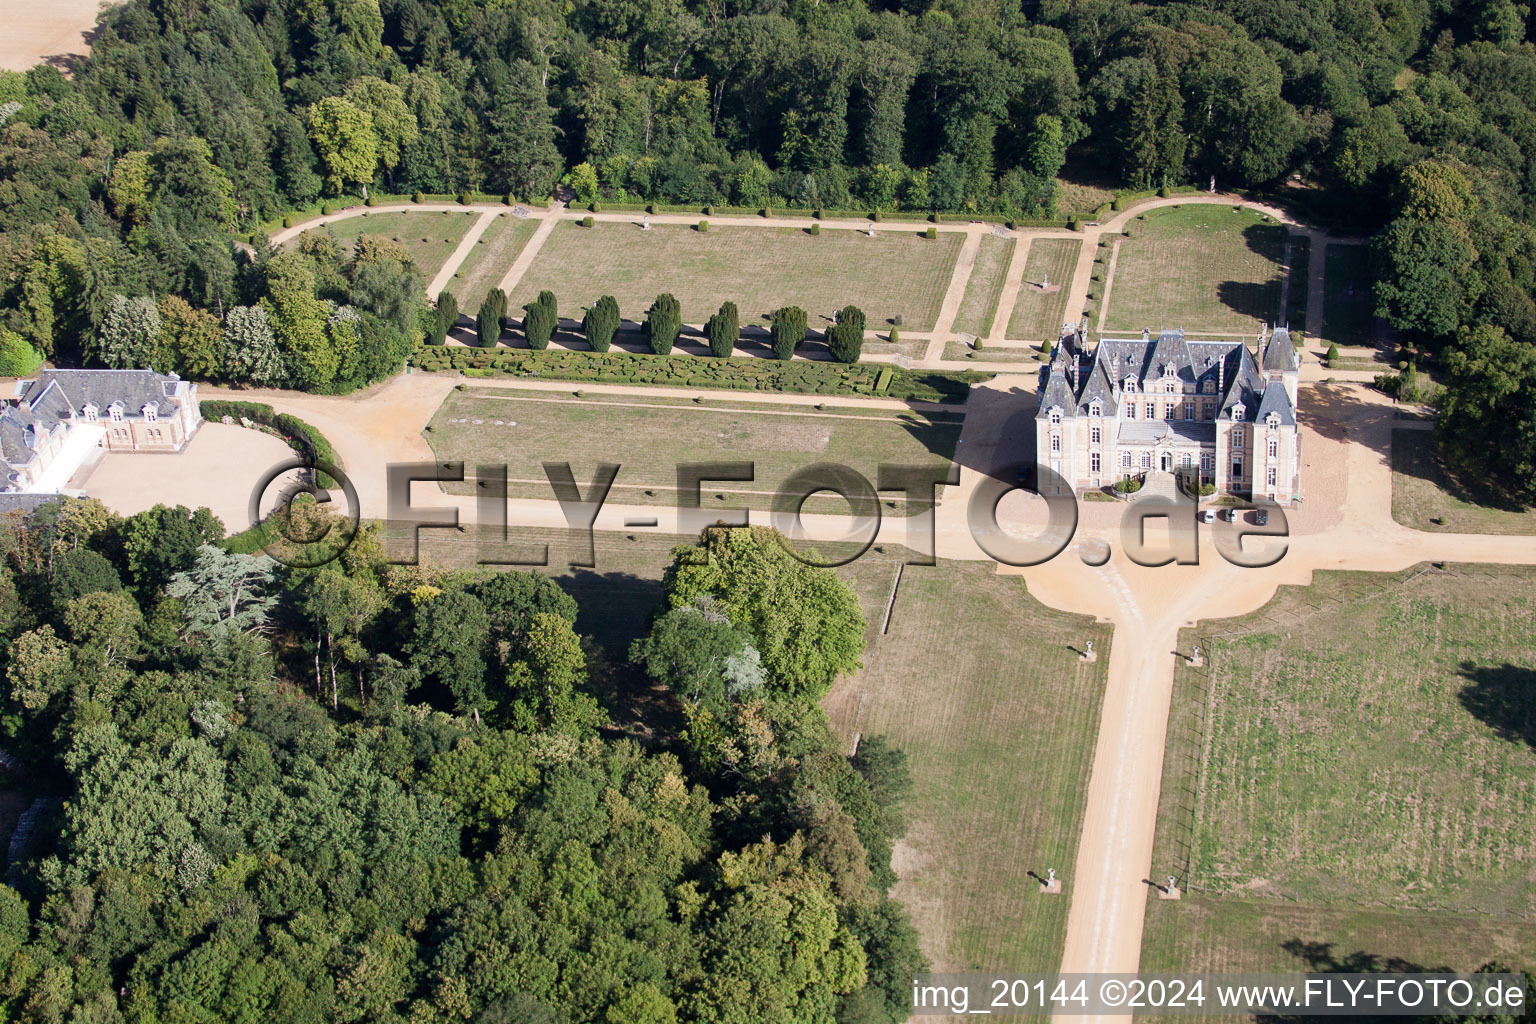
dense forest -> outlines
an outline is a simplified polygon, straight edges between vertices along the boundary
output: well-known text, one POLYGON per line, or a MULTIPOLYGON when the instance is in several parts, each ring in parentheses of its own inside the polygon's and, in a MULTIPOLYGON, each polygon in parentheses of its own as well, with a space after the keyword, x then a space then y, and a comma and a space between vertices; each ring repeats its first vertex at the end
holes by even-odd
POLYGON ((431 322, 416 268, 385 243, 353 254, 314 246, 274 254, 258 230, 269 219, 335 194, 487 192, 537 200, 563 182, 584 200, 983 212, 1016 218, 1059 216, 1061 176, 1122 189, 1217 182, 1296 204, 1308 218, 1376 239, 1379 313, 1428 359, 1452 345, 1445 369, 1477 383, 1448 399, 1450 446, 1470 463, 1494 451, 1512 487, 1536 477, 1536 423, 1518 411, 1536 391, 1529 346, 1536 341, 1536 59, 1529 7, 1504 0, 1250 0, 1133 4, 1112 0, 894 2, 798 0, 521 3, 403 0, 133 0, 105 12, 90 56, 64 72, 46 65, 0 79, 0 369, 29 368, 39 358, 112 365, 146 362, 201 378, 343 392, 392 373, 431 322), (1522 401, 1489 405, 1491 386, 1522 401))
POLYGON ((69 500, 0 522, 0 628, 5 644, 0 738, 28 766, 18 778, 45 801, 31 841, 0 887, 0 1017, 25 1022, 480 1022, 484 1024, 891 1023, 906 1020, 912 972, 927 969, 904 911, 887 896, 908 779, 904 756, 875 737, 844 757, 815 702, 836 676, 857 666, 865 624, 854 595, 831 571, 801 565, 766 531, 709 537, 709 559, 679 548, 651 628, 631 653, 648 678, 671 691, 682 725, 639 743, 610 727, 606 703, 624 697, 611 668, 631 652, 605 652, 575 631, 578 604, 547 576, 386 564, 376 531, 366 530, 338 561, 305 571, 225 549, 212 515, 162 506, 123 520, 90 499, 69 500))

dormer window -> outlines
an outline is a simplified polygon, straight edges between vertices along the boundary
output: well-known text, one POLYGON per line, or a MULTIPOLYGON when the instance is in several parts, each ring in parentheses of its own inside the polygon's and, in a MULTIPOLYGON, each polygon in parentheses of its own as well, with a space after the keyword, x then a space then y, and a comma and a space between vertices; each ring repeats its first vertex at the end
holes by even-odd
POLYGON ((1271 412, 1266 419, 1266 424, 1272 429, 1277 428, 1280 423, 1279 413, 1271 412))
POLYGON ((1133 376, 1126 376, 1124 384, 1124 389, 1128 392, 1134 392, 1136 389, 1136 378, 1133 376))
POLYGON ((121 422, 123 419, 123 411, 121 405, 113 404, 109 409, 109 413, 110 419, 114 422, 121 422))
POLYGON ((82 409, 85 421, 93 423, 97 421, 98 417, 98 408, 93 404, 88 404, 82 409))
POLYGON ((1245 408, 1241 405, 1237 405, 1232 408, 1232 419, 1236 422, 1241 422, 1244 418, 1245 408))
POLYGON ((1052 407, 1049 411, 1049 422, 1054 425, 1060 424, 1062 420, 1062 410, 1058 407, 1052 407))
POLYGON ((1202 383, 1202 393, 1207 395, 1215 393, 1215 382, 1208 379, 1202 383))
POLYGON ((1090 404, 1089 411, 1090 416, 1095 417, 1102 417, 1102 404, 1096 400, 1090 404))

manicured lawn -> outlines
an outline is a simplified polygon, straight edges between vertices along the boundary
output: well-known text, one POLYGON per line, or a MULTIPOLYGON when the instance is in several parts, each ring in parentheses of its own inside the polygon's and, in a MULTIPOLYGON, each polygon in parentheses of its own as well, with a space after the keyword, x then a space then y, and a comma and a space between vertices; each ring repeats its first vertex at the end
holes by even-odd
POLYGON ((954 331, 984 338, 990 333, 995 317, 1009 262, 1018 241, 989 234, 982 237, 971 275, 953 327, 954 331))
POLYGON ((1066 306, 1071 279, 1082 244, 1078 239, 1038 238, 1031 241, 1023 281, 1012 310, 1006 335, 1010 339, 1038 342, 1049 340, 1055 342, 1060 336, 1060 328, 1067 313, 1066 306), (1042 292, 1038 286, 1046 280, 1060 288, 1053 292, 1042 292))
POLYGON ((1361 245, 1331 244, 1326 247, 1324 287, 1323 337, 1336 344, 1366 346, 1374 344, 1374 302, 1367 247, 1361 245))
MULTIPOLYGON (((508 465, 509 495, 516 498, 553 498, 541 463, 569 461, 578 480, 589 481, 598 463, 615 462, 622 467, 609 499, 615 503, 675 505, 677 465, 690 462, 751 461, 756 465, 756 479, 749 483, 713 483, 707 486, 706 503, 772 508, 771 493, 797 469, 828 461, 852 467, 874 482, 879 463, 936 464, 952 456, 964 415, 833 406, 817 412, 813 408, 714 398, 700 405, 686 399, 492 390, 478 388, 450 394, 431 421, 427 439, 440 459, 508 465)), ((806 512, 847 512, 847 503, 827 495, 807 501, 806 512)), ((451 493, 472 494, 473 484, 445 484, 451 493)), ((884 506, 887 515, 903 511, 884 506)))
POLYGON ((401 243, 407 250, 425 278, 429 280, 435 275, 480 215, 478 211, 431 212, 427 211, 403 211, 384 213, 370 213, 337 221, 313 230, 330 235, 350 249, 361 234, 379 235, 401 243))
POLYGON ((881 225, 874 239, 850 230, 828 229, 814 238, 801 229, 715 225, 704 234, 683 225, 655 225, 649 233, 628 222, 600 222, 588 229, 567 220, 556 227, 512 295, 511 307, 516 310, 543 289, 555 291, 562 316, 580 318, 581 310, 604 294, 614 294, 626 319, 640 320, 659 293, 670 291, 679 298, 686 323, 701 323, 726 300, 737 302, 743 325, 763 324, 763 316, 786 304, 806 308, 813 330, 825 328, 833 311, 851 302, 863 308, 871 329, 883 329, 889 319, 902 314, 905 329, 931 330, 964 238, 959 232, 946 232, 931 240, 920 237, 918 227, 881 225))
POLYGON ((1307 329, 1309 320, 1308 299, 1308 281, 1311 257, 1311 240, 1308 236, 1294 235, 1289 240, 1291 247, 1289 263, 1289 289, 1284 323, 1288 324, 1293 334, 1307 329))
POLYGON ((1526 535, 1536 534, 1536 510, 1497 505, 1496 499, 1469 489, 1444 466, 1438 454, 1432 430, 1394 430, 1392 437, 1392 512, 1395 520, 1414 529, 1433 532, 1526 535), (1444 521, 1438 524, 1431 521, 1438 517, 1444 521))
POLYGON ((1153 210, 1128 222, 1129 236, 1121 241, 1104 317, 1105 330, 1123 331, 1180 326, 1194 332, 1254 333, 1260 321, 1270 322, 1283 315, 1280 305, 1282 262, 1287 229, 1250 210, 1211 205, 1194 204, 1153 210))
POLYGON ((474 316, 489 291, 498 286, 507 271, 537 228, 539 221, 529 218, 517 218, 505 212, 493 221, 464 260, 447 286, 458 301, 460 310, 467 316, 474 316))
POLYGON ((946 344, 942 357, 947 360, 972 359, 976 361, 1001 362, 1039 363, 1039 350, 1033 347, 1027 348, 992 346, 985 346, 979 351, 975 351, 957 339, 953 339, 946 344))
POLYGON ((1070 647, 1088 639, 1107 652, 1112 632, 1089 619, 1048 609, 1032 599, 1019 577, 999 576, 991 564, 945 562, 933 567, 907 566, 902 574, 888 633, 879 633, 896 568, 888 566, 875 594, 877 612, 870 616, 872 639, 859 677, 842 682, 823 702, 842 736, 885 734, 908 754, 916 789, 907 810, 910 828, 894 857, 901 880, 894 893, 911 911, 935 970, 1057 971, 1070 901, 1041 897, 1031 874, 1071 865, 1075 858, 1108 658, 1085 664, 1070 647))
POLYGON ((1536 834, 1536 569, 1452 564, 1444 571, 1423 565, 1395 574, 1318 572, 1311 587, 1284 587, 1270 604, 1249 616, 1203 623, 1180 637, 1181 651, 1199 643, 1208 654, 1205 668, 1178 667, 1153 876, 1177 875, 1202 895, 1265 898, 1342 909, 1400 909, 1529 921, 1536 916, 1536 890, 1529 881, 1536 834))

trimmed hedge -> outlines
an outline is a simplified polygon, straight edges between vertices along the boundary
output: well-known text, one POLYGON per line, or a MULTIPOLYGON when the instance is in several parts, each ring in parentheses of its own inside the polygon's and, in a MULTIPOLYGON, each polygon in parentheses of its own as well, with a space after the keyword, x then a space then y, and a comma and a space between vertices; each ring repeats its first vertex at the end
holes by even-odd
POLYGON ((895 399, 937 402, 964 402, 972 384, 992 379, 991 373, 923 371, 878 364, 848 365, 819 360, 776 361, 757 358, 706 358, 694 356, 659 356, 615 351, 603 353, 562 350, 422 348, 412 356, 412 365, 426 372, 454 371, 481 378, 504 376, 576 381, 588 383, 642 384, 751 391, 864 396, 874 396, 883 371, 891 371, 885 393, 895 399))
POLYGON ((218 399, 211 399, 200 402, 201 413, 206 420, 218 421, 227 415, 238 421, 242 417, 269 428, 301 455, 319 462, 328 462, 340 468, 342 464, 338 455, 327 439, 316 428, 299 418, 285 413, 279 413, 269 404, 218 399))

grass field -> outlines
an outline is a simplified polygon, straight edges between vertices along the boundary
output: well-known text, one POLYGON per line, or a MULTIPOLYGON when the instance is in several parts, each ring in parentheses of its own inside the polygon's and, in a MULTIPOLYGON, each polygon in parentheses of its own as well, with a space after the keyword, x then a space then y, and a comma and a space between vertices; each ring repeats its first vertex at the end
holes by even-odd
MULTIPOLYGON (((570 461, 576 478, 586 484, 598 463, 615 462, 622 466, 609 498, 616 503, 671 505, 676 503, 676 466, 683 463, 710 461, 753 461, 757 469, 754 482, 709 484, 704 501, 725 507, 744 503, 767 510, 773 490, 796 470, 827 460, 854 468, 873 482, 879 463, 939 463, 952 455, 964 415, 833 406, 819 412, 812 408, 713 398, 701 405, 685 399, 599 395, 577 397, 547 393, 475 390, 451 393, 432 419, 427 438, 439 459, 507 465, 511 498, 552 498, 541 462, 570 461)), ((830 496, 816 496, 804 505, 807 512, 848 512, 848 503, 830 496)), ((473 483, 445 484, 451 493, 472 494, 473 483)), ((896 507, 883 507, 885 514, 902 514, 905 510, 895 493, 896 507)))
POLYGON ((1103 324, 1104 330, 1121 331, 1164 325, 1199 332, 1252 333, 1260 320, 1269 322, 1283 315, 1280 305, 1282 262, 1287 229, 1250 210, 1221 206, 1196 204, 1155 210, 1129 221, 1129 235, 1121 241, 1103 324))
POLYGON ((1370 274, 1368 248, 1360 245, 1331 244, 1326 247, 1324 282, 1325 289, 1322 334, 1325 339, 1340 345, 1370 346, 1374 344, 1372 280, 1370 274))
POLYGON ((370 213, 337 221, 312 230, 332 236, 349 250, 361 234, 380 235, 400 243, 405 247, 423 276, 429 280, 438 272, 476 220, 478 213, 471 211, 458 212, 401 211, 385 213, 370 213))
POLYGON ((998 576, 990 564, 944 562, 935 567, 907 566, 902 574, 888 633, 879 633, 896 567, 886 569, 862 674, 839 685, 823 703, 842 736, 886 734, 909 755, 916 790, 908 808, 909 832, 897 849, 898 897, 911 910, 935 970, 1055 971, 1059 966, 1069 900, 1041 897, 1031 875, 1068 869, 1075 858, 1108 658, 1084 664, 1072 648, 1088 639, 1107 652, 1111 630, 1086 618, 1047 609, 1029 596, 1020 578, 998 576))
POLYGON ((701 323, 726 300, 737 302, 743 325, 764 325, 763 316, 784 305, 797 305, 808 310, 812 330, 824 329, 833 310, 852 302, 864 309, 871 329, 882 329, 890 318, 902 314, 905 330, 931 330, 950 279, 964 235, 948 231, 931 240, 922 238, 917 227, 880 226, 874 239, 850 230, 829 229, 814 238, 801 229, 717 225, 704 234, 682 225, 656 225, 648 233, 631 223, 601 222, 588 229, 566 220, 554 229, 514 292, 510 305, 516 310, 545 288, 555 292, 563 315, 574 316, 602 294, 614 294, 625 317, 638 321, 660 292, 671 291, 680 301, 685 322, 701 323))
POLYGON ((538 226, 538 221, 526 218, 516 218, 507 212, 492 221, 460 266, 446 288, 454 294, 462 312, 469 316, 475 315, 488 292, 499 285, 504 276, 538 226))
POLYGON ((1421 430, 1394 430, 1392 437, 1392 511, 1395 521, 1414 529, 1433 532, 1527 535, 1536 534, 1536 511, 1492 504, 1493 499, 1472 493, 1443 465, 1436 448, 1433 432, 1421 430), (1437 517, 1444 521, 1438 524, 1431 521, 1437 517))
POLYGON ((1066 306, 1068 291, 1082 242, 1075 239, 1045 238, 1031 241, 1022 284, 1011 313, 1006 336, 1011 339, 1039 342, 1050 339, 1053 343, 1060 337, 1060 328, 1067 313, 1066 306), (1041 292, 1037 286, 1046 280, 1061 287, 1055 292, 1041 292))
POLYGON ((974 266, 953 327, 954 331, 984 338, 991 332, 1009 263, 1018 241, 988 234, 982 236, 974 266))
POLYGON ((983 362, 1004 362, 1039 363, 1039 352, 1037 348, 1004 347, 998 346, 984 347, 979 351, 974 351, 958 339, 952 339, 946 343, 942 357, 947 360, 971 359, 983 362))
POLYGON ((1155 876, 1177 873, 1203 894, 1273 898, 1340 909, 1413 909, 1511 920, 1536 918, 1536 888, 1531 885, 1532 850, 1536 848, 1536 615, 1536 569, 1453 565, 1446 572, 1422 566, 1397 574, 1318 572, 1309 588, 1284 588, 1268 606, 1247 617, 1205 623, 1181 637, 1181 650, 1199 642, 1209 653, 1207 668, 1179 667, 1155 876))
POLYGON ((1308 283, 1311 255, 1311 238, 1301 235, 1292 235, 1289 240, 1291 247, 1288 272, 1289 278, 1288 298, 1283 323, 1288 325, 1294 336, 1308 328, 1308 283))

